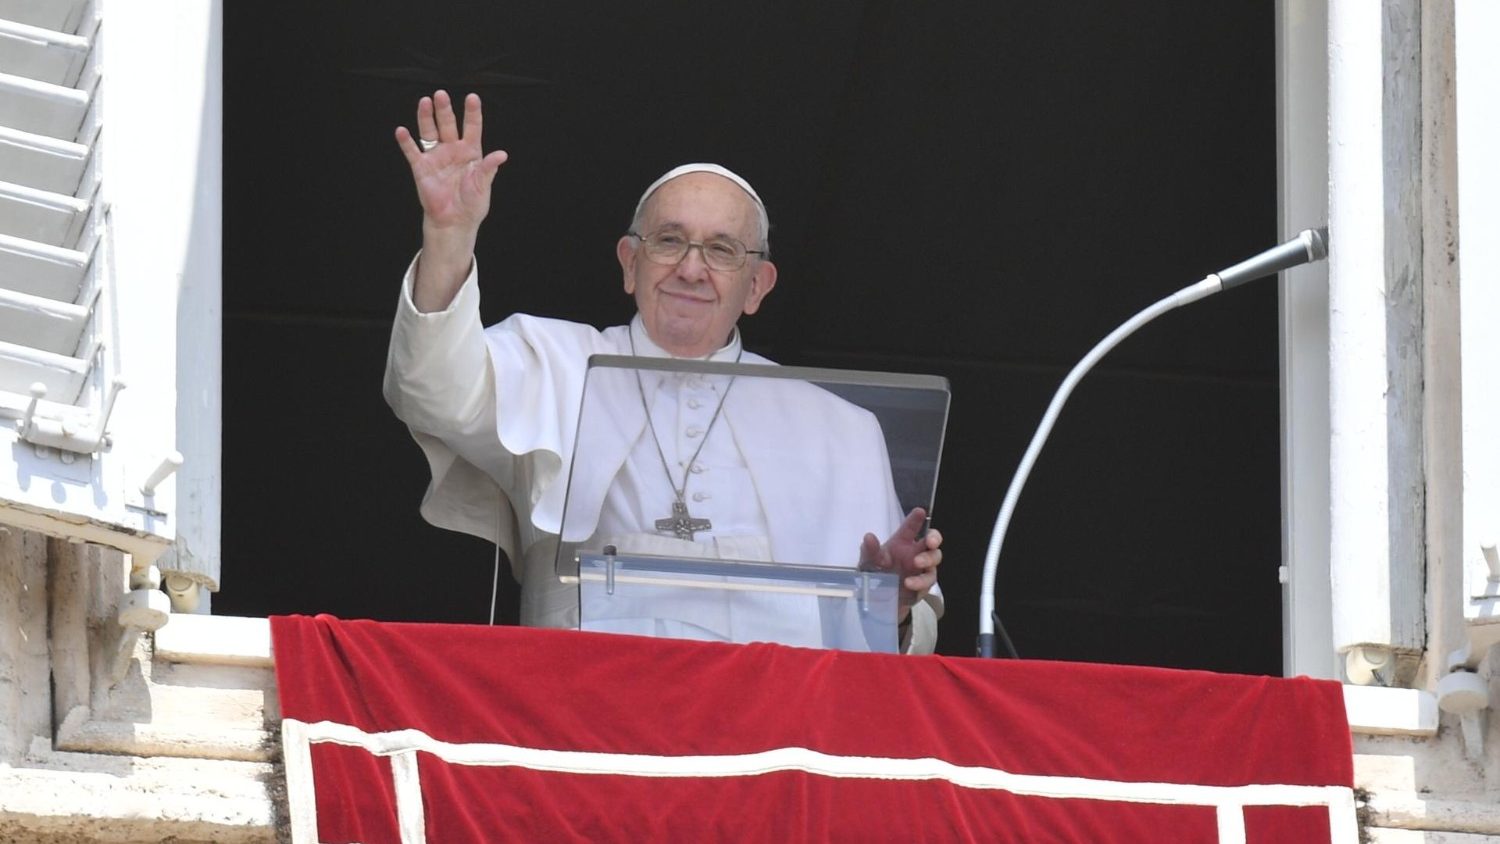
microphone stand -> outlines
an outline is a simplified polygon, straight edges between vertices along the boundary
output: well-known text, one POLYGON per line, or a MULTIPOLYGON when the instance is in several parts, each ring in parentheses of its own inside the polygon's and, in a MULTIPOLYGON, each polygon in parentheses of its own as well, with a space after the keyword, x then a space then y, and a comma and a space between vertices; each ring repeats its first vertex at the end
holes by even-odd
POLYGON ((1325 257, 1327 253, 1327 227, 1301 232, 1297 238, 1186 287, 1145 308, 1100 341, 1071 370, 1054 395, 1009 485, 987 549, 980 596, 980 612, 977 650, 979 657, 995 657, 995 582, 998 559, 1019 494, 1063 406, 1080 380, 1104 355, 1146 323, 1166 312, 1254 279, 1325 257))

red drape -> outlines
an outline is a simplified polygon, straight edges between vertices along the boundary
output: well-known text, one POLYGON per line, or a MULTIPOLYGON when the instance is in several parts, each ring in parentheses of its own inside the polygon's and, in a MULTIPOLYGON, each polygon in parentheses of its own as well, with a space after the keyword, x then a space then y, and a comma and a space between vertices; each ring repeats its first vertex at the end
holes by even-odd
MULTIPOLYGON (((1120 666, 849 653, 763 645, 728 645, 539 629, 382 623, 293 616, 271 619, 282 715, 294 723, 346 725, 395 747, 413 747, 427 841, 1218 841, 1215 808, 1030 793, 1036 785, 1091 789, 1106 783, 1229 786, 1352 786, 1352 751, 1341 691, 1336 683, 1120 666)), ((311 745, 315 801, 292 800, 315 809, 318 842, 401 843, 392 757, 327 741, 311 745)), ((1241 815, 1248 842, 1329 841, 1329 810, 1324 806, 1251 806, 1241 815)))

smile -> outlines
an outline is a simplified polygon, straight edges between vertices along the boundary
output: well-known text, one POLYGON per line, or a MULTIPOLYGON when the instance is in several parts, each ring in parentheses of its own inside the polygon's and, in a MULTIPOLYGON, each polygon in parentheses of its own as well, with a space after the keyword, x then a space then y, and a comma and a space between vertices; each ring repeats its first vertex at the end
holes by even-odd
POLYGON ((661 291, 663 296, 670 299, 682 302, 697 304, 712 304, 714 300, 695 296, 687 293, 671 291, 661 291))

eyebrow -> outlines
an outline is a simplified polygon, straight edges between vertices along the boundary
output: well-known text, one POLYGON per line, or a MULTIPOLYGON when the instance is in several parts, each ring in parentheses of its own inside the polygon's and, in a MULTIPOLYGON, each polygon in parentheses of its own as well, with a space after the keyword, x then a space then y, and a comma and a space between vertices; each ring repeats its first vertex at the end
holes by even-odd
MULTIPOLYGON (((651 232, 656 233, 670 229, 680 231, 686 229, 682 223, 675 221, 667 221, 655 227, 651 232)), ((719 231, 709 235, 708 239, 722 238, 726 239, 730 239, 742 242, 748 242, 739 235, 732 233, 723 231, 719 231)))

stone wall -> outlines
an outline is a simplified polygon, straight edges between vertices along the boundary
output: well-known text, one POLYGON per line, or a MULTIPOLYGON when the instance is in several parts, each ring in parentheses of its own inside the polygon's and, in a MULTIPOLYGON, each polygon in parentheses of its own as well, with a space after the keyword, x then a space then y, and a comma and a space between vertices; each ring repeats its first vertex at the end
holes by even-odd
POLYGON ((126 557, 115 551, 0 527, 0 842, 275 842, 283 806, 274 727, 279 723, 266 620, 177 615, 153 636, 132 635, 118 623, 118 606, 130 571, 126 557))

